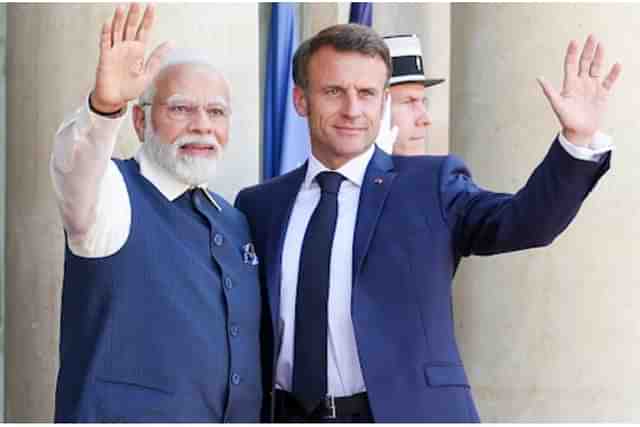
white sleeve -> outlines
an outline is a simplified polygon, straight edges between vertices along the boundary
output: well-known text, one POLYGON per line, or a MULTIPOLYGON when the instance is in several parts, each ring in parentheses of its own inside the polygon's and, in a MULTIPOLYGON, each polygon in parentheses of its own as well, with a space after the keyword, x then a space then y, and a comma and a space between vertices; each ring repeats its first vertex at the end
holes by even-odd
POLYGON ((604 154, 615 149, 610 136, 599 131, 596 131, 590 144, 586 147, 575 145, 568 141, 560 131, 558 138, 561 145, 571 156, 577 159, 596 162, 600 160, 604 154))
POLYGON ((131 221, 131 208, 125 182, 117 166, 111 159, 124 114, 116 118, 103 117, 90 112, 87 98, 84 106, 73 113, 63 122, 56 134, 50 164, 50 170, 54 190, 68 240, 69 246, 73 253, 79 256, 95 258, 114 254, 123 246, 128 237, 131 221))

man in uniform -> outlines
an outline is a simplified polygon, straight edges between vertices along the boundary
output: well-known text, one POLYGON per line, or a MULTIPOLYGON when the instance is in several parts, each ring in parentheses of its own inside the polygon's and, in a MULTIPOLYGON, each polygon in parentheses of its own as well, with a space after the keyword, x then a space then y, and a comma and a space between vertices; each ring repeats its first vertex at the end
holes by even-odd
POLYGON ((414 34, 404 34, 383 37, 389 49, 392 63, 392 73, 389 82, 389 97, 381 124, 380 132, 376 141, 378 146, 390 154, 405 156, 426 154, 427 134, 428 128, 433 123, 428 106, 427 88, 437 85, 446 80, 442 78, 425 78, 425 67, 419 38, 414 34))

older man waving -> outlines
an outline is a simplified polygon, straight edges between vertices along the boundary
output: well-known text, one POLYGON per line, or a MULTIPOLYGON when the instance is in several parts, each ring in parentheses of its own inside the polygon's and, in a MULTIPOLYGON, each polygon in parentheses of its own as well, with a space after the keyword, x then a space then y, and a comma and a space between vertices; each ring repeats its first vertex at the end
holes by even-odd
POLYGON ((228 140, 231 109, 228 83, 203 56, 183 51, 169 51, 169 45, 160 46, 144 65, 145 44, 154 19, 153 5, 144 10, 133 4, 127 14, 121 6, 102 30, 95 87, 85 104, 64 123, 58 132, 50 166, 66 233, 66 248, 62 307, 60 367, 56 395, 56 420, 63 422, 258 421, 261 398, 258 337, 260 310, 257 262, 244 216, 206 187, 228 140), (140 98, 133 110, 133 124, 143 146, 132 160, 110 160, 128 102, 140 98))

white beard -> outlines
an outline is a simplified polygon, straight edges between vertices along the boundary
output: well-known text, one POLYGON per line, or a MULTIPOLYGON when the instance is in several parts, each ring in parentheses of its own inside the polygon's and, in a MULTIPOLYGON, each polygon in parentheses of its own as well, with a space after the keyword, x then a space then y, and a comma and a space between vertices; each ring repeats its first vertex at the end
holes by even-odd
POLYGON ((221 157, 222 153, 222 147, 218 142, 214 135, 205 136, 197 135, 186 135, 179 138, 173 143, 165 143, 161 141, 161 138, 154 132, 149 119, 145 126, 144 142, 141 148, 147 157, 159 165, 176 178, 187 185, 197 186, 203 184, 212 182, 217 173, 218 168, 217 164, 221 157), (186 155, 180 154, 179 148, 187 144, 192 144, 213 145, 215 148, 213 157, 207 158, 186 155))

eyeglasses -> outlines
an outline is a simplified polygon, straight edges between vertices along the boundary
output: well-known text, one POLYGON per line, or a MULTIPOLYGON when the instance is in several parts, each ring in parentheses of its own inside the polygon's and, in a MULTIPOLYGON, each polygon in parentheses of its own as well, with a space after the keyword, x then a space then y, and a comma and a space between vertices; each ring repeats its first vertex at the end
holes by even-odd
MULTIPOLYGON (((203 105, 190 102, 181 101, 177 102, 157 103, 166 108, 167 116, 172 120, 181 122, 185 122, 193 119, 200 109, 202 108, 207 116, 211 121, 217 121, 229 118, 230 112, 226 106, 219 104, 211 104, 203 105)), ((141 103, 140 106, 150 106, 153 104, 146 102, 148 103, 141 103)))

